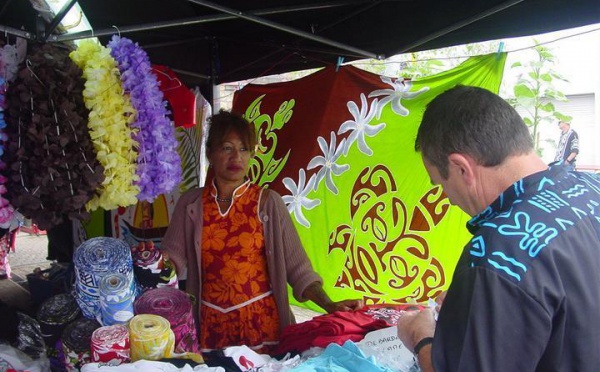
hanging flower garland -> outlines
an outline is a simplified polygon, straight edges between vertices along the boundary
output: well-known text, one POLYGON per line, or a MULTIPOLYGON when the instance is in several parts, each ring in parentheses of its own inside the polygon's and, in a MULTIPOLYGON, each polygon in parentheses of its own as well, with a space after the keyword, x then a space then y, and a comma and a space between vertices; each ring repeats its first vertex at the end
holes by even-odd
POLYGON ((123 93, 116 62, 108 49, 91 40, 84 40, 79 44, 78 49, 70 54, 71 58, 83 71, 83 76, 86 80, 85 89, 83 93, 85 105, 90 111, 88 127, 96 150, 98 159, 104 168, 105 179, 96 195, 86 206, 90 210, 94 210, 100 207, 109 210, 132 205, 137 202, 136 197, 139 193, 139 187, 133 183, 139 180, 135 172, 135 163, 137 142, 133 140, 130 125, 134 120, 136 113, 130 102, 129 97, 123 93))
POLYGON ((15 81, 11 83, 7 92, 7 132, 9 139, 7 152, 8 198, 13 206, 43 229, 48 229, 61 223, 66 219, 87 219, 89 215, 84 206, 90 200, 103 180, 103 169, 97 160, 86 124, 89 113, 84 104, 82 94, 84 88, 80 70, 69 58, 69 51, 62 47, 47 44, 33 46, 15 81))
MULTIPOLYGON (((4 197, 7 191, 5 184, 8 180, 4 175, 0 174, 0 227, 5 228, 9 226, 14 214, 14 209, 10 203, 4 197)), ((4 154, 5 144, 9 137, 3 132, 6 127, 6 123, 4 119, 5 97, 6 86, 4 78, 0 77, 0 158, 1 160, 4 154)), ((0 160, 0 171, 5 172, 6 164, 4 161, 0 160)))
POLYGON ((130 96, 132 106, 137 110, 137 115, 132 125, 137 131, 134 139, 139 143, 137 162, 138 185, 140 189, 139 200, 152 202, 158 195, 171 192, 181 181, 181 161, 176 150, 178 144, 174 132, 174 127, 167 115, 166 102, 163 95, 158 86, 158 82, 155 76, 151 71, 151 65, 147 53, 129 39, 114 35, 108 46, 118 64, 124 89, 130 96))
POLYGON ((6 122, 4 118, 4 112, 6 105, 5 95, 7 87, 7 83, 14 81, 18 70, 18 64, 23 59, 26 52, 27 42, 21 38, 17 38, 15 45, 10 44, 6 44, 0 48, 0 160, 0 171, 2 172, 0 175, 0 227, 5 228, 9 228, 14 215, 14 208, 5 197, 7 190, 5 185, 7 181, 5 174, 7 166, 3 158, 4 153, 8 137, 4 132, 6 126, 6 122))
POLYGON ((27 43, 23 38, 17 38, 15 45, 11 44, 7 44, 0 48, 0 74, 5 80, 5 82, 12 82, 16 78, 20 61, 22 61, 26 53, 27 43))

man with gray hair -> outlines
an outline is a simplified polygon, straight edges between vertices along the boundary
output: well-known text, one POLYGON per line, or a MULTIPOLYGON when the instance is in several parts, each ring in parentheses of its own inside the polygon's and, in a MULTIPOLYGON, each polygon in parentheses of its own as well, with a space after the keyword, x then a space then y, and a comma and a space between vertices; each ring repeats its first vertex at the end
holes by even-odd
POLYGON ((414 352, 423 371, 598 371, 600 363, 600 176, 573 170, 561 163, 549 166, 536 154, 530 132, 517 112, 502 98, 482 88, 458 86, 437 96, 428 105, 417 133, 415 149, 421 152, 423 162, 433 184, 441 185, 450 202, 471 216, 466 228, 474 235, 463 249, 437 319, 431 309, 404 313, 398 321, 398 336, 405 346, 414 352))

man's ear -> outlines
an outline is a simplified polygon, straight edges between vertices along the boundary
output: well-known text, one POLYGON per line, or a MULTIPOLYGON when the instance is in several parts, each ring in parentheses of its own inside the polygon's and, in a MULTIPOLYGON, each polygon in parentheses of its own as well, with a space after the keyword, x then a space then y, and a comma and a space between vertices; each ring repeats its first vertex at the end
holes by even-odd
POLYGON ((448 156, 449 166, 449 171, 451 172, 455 171, 454 175, 462 178, 463 182, 468 186, 473 185, 476 180, 477 164, 472 157, 469 156, 469 155, 457 153, 453 153, 448 156))

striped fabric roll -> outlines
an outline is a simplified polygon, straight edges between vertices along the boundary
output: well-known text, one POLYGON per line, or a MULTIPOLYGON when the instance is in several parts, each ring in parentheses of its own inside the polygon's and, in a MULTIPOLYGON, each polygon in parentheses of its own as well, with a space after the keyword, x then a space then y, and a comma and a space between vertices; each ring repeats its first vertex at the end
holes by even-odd
POLYGON ((97 321, 92 319, 81 318, 74 321, 67 326, 63 332, 61 338, 64 357, 64 361, 67 371, 79 371, 83 365, 91 361, 90 350, 90 343, 93 332, 101 326, 97 321))
POLYGON ((129 330, 125 325, 118 324, 114 325, 101 327, 95 330, 92 335, 90 344, 91 358, 92 362, 105 362, 118 361, 121 363, 128 363, 130 360, 130 353, 129 330))
POLYGON ((121 324, 126 322, 134 316, 134 310, 133 305, 135 297, 135 281, 131 278, 123 274, 118 273, 114 274, 109 274, 103 277, 100 283, 99 292, 99 298, 101 313, 102 325, 108 325, 121 324))
POLYGON ((63 293, 51 297, 43 302, 37 312, 36 317, 38 321, 44 341, 47 347, 53 348, 67 325, 81 315, 80 310, 74 297, 69 294, 63 293))
POLYGON ((187 294, 181 290, 170 287, 152 289, 147 291, 137 298, 134 304, 135 314, 152 314, 161 316, 165 318, 169 321, 171 330, 175 333, 175 352, 181 353, 186 352, 199 353, 199 347, 197 337, 196 327, 192 311, 192 302, 187 294))
POLYGON ((133 266, 130 248, 124 241, 118 239, 107 237, 97 237, 88 240, 83 243, 75 250, 73 259, 76 277, 75 286, 76 299, 83 314, 87 318, 94 319, 102 317, 99 302, 99 287, 101 279, 109 273, 120 273, 133 280, 133 266))

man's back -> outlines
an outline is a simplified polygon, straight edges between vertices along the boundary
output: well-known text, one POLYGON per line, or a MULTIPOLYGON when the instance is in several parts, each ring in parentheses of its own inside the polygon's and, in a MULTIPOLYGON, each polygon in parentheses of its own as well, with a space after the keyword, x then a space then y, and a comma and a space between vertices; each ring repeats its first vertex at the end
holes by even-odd
POLYGON ((575 172, 567 173, 564 167, 556 166, 547 171, 527 177, 510 188, 484 212, 469 222, 474 238, 465 250, 440 314, 433 351, 434 363, 439 370, 500 370, 577 371, 596 370, 600 363, 600 284, 600 181, 597 177, 575 172))

